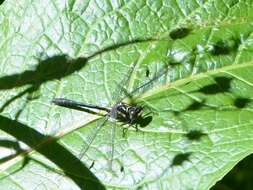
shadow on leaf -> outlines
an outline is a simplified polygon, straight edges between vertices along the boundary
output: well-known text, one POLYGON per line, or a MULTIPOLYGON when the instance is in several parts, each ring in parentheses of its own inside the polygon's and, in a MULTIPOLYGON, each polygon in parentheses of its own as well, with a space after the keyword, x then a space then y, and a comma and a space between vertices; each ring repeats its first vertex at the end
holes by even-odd
POLYGON ((205 101, 204 100, 201 102, 194 100, 193 101, 193 102, 185 108, 179 111, 178 110, 172 111, 176 116, 182 113, 182 112, 193 111, 203 109, 201 108, 206 107, 205 101))
POLYGON ((169 35, 171 38, 171 39, 175 40, 176 39, 180 39, 186 37, 191 31, 191 29, 189 28, 183 27, 181 28, 177 28, 171 31, 169 35))
POLYGON ((253 156, 252 154, 245 158, 236 165, 222 180, 216 183, 211 189, 212 190, 236 190, 240 189, 247 190, 252 190, 253 184, 253 171, 252 173, 253 167, 253 156))
POLYGON ((234 39, 230 38, 232 39, 222 40, 221 40, 217 42, 216 43, 211 45, 210 48, 209 52, 213 55, 215 56, 222 55, 226 55, 232 52, 238 51, 237 50, 238 48, 241 43, 240 39, 234 39))
POLYGON ((121 47, 136 43, 138 43, 153 40, 151 39, 139 40, 138 39, 125 43, 117 44, 106 48, 95 53, 90 56, 86 57, 82 57, 75 59, 71 59, 66 55, 57 55, 40 61, 34 70, 30 70, 20 73, 2 77, 0 79, 0 90, 11 89, 15 87, 18 87, 30 84, 30 85, 35 86, 39 86, 43 83, 56 79, 60 79, 69 75, 83 68, 86 64, 88 60, 98 55, 108 51, 114 50, 121 47))
POLYGON ((234 102, 234 106, 238 108, 244 108, 252 101, 250 100, 252 99, 239 97, 235 99, 234 102))
POLYGON ((36 151, 44 156, 58 166, 64 173, 67 176, 71 179, 82 189, 105 189, 101 183, 90 171, 83 163, 70 152, 56 141, 53 137, 46 136, 33 129, 28 126, 14 120, 12 120, 3 116, 0 116, 0 129, 10 135, 14 137, 19 141, 24 143, 30 147, 35 149, 36 151), (39 144, 42 146, 38 147, 38 145, 39 144))
POLYGON ((178 154, 173 158, 171 166, 173 167, 174 166, 178 166, 183 164, 183 162, 188 161, 189 161, 189 158, 192 153, 188 152, 189 153, 184 153, 178 154))
MULTIPOLYGON (((87 60, 86 58, 80 58, 74 61, 70 61, 68 60, 66 55, 59 55, 52 57, 39 62, 38 66, 33 70, 29 70, 21 73, 5 76, 0 78, 0 90, 13 89, 11 88, 27 85, 31 85, 34 87, 39 87, 41 84, 51 80, 58 79, 60 79, 68 75, 73 73, 75 71, 79 70, 86 64, 87 60)), ((37 89, 39 88, 35 88, 33 89, 37 89)))
POLYGON ((19 145, 20 144, 16 141, 4 139, 1 139, 0 142, 0 147, 2 147, 14 150, 15 152, 16 153, 0 158, 0 164, 5 162, 15 157, 23 151, 19 145))
POLYGON ((223 76, 221 77, 216 77, 214 78, 215 82, 216 83, 205 86, 200 89, 199 88, 199 92, 201 92, 205 94, 214 94, 228 92, 230 90, 231 84, 232 79, 227 77, 223 77, 223 76))
POLYGON ((190 140, 195 141, 199 141, 203 135, 204 136, 208 134, 204 133, 200 130, 192 130, 188 132, 185 136, 190 140))
POLYGON ((71 59, 66 55, 56 55, 52 57, 48 58, 44 60, 40 60, 37 66, 32 70, 28 70, 21 73, 10 75, 4 76, 0 78, 0 90, 5 90, 23 86, 26 85, 31 85, 28 88, 6 101, 6 102, 0 109, 0 113, 9 105, 14 101, 28 93, 30 97, 34 91, 38 91, 41 85, 46 82, 57 79, 58 80, 71 74, 82 69, 86 65, 88 60, 96 56, 105 52, 115 50, 118 48, 137 43, 152 41, 154 39, 136 39, 131 41, 110 46, 98 51, 91 55, 87 57, 82 57, 75 59, 71 59))
MULTIPOLYGON (((0 113, 9 105, 14 101, 19 98, 27 94, 31 97, 34 92, 39 90, 40 85, 48 81, 56 79, 60 79, 80 69, 86 64, 87 60, 86 58, 79 58, 75 60, 68 60, 66 55, 58 55, 53 57, 40 61, 34 70, 25 71, 21 73, 10 75, 4 76, 0 78, 0 90, 4 90, 19 87, 26 85, 31 85, 28 88, 6 101, 4 105, 0 109, 0 113)), ((17 119, 23 109, 20 109, 20 112, 16 116, 17 119)))

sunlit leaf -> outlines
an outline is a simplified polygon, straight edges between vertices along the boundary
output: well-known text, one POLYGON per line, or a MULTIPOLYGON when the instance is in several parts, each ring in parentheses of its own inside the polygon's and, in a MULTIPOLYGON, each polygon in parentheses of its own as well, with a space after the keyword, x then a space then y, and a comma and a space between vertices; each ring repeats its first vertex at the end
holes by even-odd
POLYGON ((30 0, 9 0, 0 5, 0 60, 0 111, 0 152, 0 186, 7 189, 156 189, 206 190, 211 187, 226 174, 242 159, 252 153, 253 147, 253 108, 253 51, 253 5, 251 0, 218 0, 178 1, 174 0, 142 1, 128 1, 30 0), (123 134, 123 124, 110 118, 96 135, 96 130, 104 120, 100 113, 96 114, 59 107, 51 103, 53 98, 66 98, 78 101, 110 107, 121 100, 143 106, 144 110, 137 132, 132 126, 123 134), (83 157, 79 156, 84 147, 88 147, 83 157), (143 88, 137 88, 147 83, 143 88))

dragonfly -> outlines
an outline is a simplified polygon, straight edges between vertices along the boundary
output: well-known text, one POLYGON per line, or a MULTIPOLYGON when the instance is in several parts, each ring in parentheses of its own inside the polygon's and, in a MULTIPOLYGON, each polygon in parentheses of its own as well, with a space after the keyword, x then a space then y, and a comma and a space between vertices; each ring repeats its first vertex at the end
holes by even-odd
MULTIPOLYGON (((103 126, 105 125, 109 118, 111 118, 117 121, 121 122, 125 125, 127 125, 127 128, 123 128, 123 138, 125 135, 125 129, 128 129, 129 127, 133 127, 137 130, 138 128, 137 123, 138 125, 138 120, 142 118, 142 114, 144 110, 144 106, 140 105, 132 104, 125 103, 123 100, 127 97, 131 97, 135 94, 140 91, 144 92, 148 86, 155 82, 162 76, 167 73, 167 69, 162 68, 158 73, 154 75, 154 77, 149 80, 136 88, 129 93, 121 86, 119 94, 121 94, 123 90, 126 95, 115 103, 113 106, 109 107, 86 103, 63 98, 54 98, 52 101, 53 104, 64 107, 72 109, 82 110, 84 108, 87 112, 89 109, 101 111, 105 112, 104 116, 105 118, 96 128, 93 132, 86 147, 84 146, 78 157, 80 160, 85 154, 88 150, 90 146, 103 126)), ((110 168, 112 168, 113 155, 114 149, 114 144, 113 140, 115 135, 115 126, 114 124, 112 129, 111 146, 110 154, 111 154, 109 161, 110 168)), ((128 83, 129 78, 133 71, 137 62, 135 62, 128 73, 127 79, 124 79, 124 83, 128 83)), ((92 162, 92 166, 95 164, 92 162)))
POLYGON ((140 114, 143 110, 143 106, 126 104, 127 103, 121 102, 123 101, 118 102, 110 108, 101 106, 84 103, 71 100, 62 98, 56 98, 52 100, 52 104, 53 103, 60 106, 66 107, 79 108, 77 107, 84 108, 88 108, 100 110, 105 111, 107 112, 105 116, 110 117, 117 120, 129 125, 130 126, 135 123, 136 119, 139 118, 140 114))

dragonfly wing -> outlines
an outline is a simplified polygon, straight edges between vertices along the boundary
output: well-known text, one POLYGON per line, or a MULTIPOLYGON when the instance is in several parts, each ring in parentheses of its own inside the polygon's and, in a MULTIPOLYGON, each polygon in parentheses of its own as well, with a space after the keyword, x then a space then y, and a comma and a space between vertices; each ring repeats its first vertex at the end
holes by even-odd
POLYGON ((90 136, 89 136, 85 146, 83 146, 78 156, 79 159, 81 160, 85 154, 88 150, 91 145, 100 131, 101 129, 105 124, 108 121, 109 117, 110 116, 105 116, 105 117, 100 124, 97 125, 92 132, 90 136))
POLYGON ((126 87, 129 85, 129 82, 134 71, 138 62, 139 61, 135 61, 130 67, 128 71, 126 72, 127 74, 120 82, 116 84, 117 86, 115 93, 113 93, 113 100, 117 100, 118 102, 122 97, 124 93, 124 96, 128 96, 129 94, 128 95, 126 87))
POLYGON ((114 122, 111 124, 110 135, 111 139, 110 140, 110 145, 109 160, 109 168, 112 172, 112 167, 114 155, 114 151, 115 139, 116 126, 116 122, 114 122))
POLYGON ((163 67, 152 77, 154 78, 152 78, 148 81, 142 84, 130 92, 129 95, 130 93, 132 97, 135 93, 142 91, 141 92, 143 93, 149 89, 150 87, 151 86, 159 79, 163 76, 167 74, 168 72, 169 67, 167 65, 165 68, 163 67))

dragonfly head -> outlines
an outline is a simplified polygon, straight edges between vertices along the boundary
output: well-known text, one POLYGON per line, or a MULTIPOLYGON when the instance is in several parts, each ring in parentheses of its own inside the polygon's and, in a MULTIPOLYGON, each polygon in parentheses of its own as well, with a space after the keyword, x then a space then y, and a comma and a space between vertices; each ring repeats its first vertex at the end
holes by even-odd
POLYGON ((139 116, 143 110, 143 107, 141 106, 135 105, 137 106, 131 106, 131 108, 129 108, 129 114, 128 112, 129 115, 129 119, 132 121, 130 122, 134 122, 139 116))
POLYGON ((119 102, 113 106, 111 113, 110 111, 111 117, 112 117, 117 119, 126 123, 130 123, 133 124, 139 117, 143 109, 143 107, 138 105, 130 105, 123 102, 119 102))

